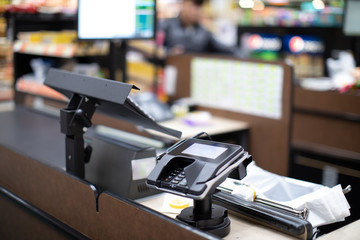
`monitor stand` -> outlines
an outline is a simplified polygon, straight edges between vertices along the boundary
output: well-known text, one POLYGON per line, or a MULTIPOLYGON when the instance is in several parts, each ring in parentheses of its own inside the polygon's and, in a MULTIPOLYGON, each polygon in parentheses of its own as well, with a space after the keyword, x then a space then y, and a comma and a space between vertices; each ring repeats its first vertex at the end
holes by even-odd
MULTIPOLYGON (((116 72, 118 65, 118 56, 117 52, 116 41, 114 40, 110 40, 110 48, 109 57, 110 65, 109 63, 110 69, 109 78, 112 80, 116 80, 116 72)), ((122 82, 126 82, 127 80, 127 74, 126 59, 127 47, 127 43, 126 39, 121 41, 120 52, 120 68, 122 72, 122 82)))

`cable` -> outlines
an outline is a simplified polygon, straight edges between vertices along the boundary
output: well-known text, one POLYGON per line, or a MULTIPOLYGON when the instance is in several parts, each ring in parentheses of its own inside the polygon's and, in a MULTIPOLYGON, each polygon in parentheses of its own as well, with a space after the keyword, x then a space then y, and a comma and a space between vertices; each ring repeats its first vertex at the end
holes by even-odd
POLYGON ((204 132, 201 132, 197 134, 190 138, 198 138, 202 135, 206 135, 210 141, 213 141, 211 137, 208 133, 204 132))
POLYGON ((156 157, 156 161, 159 161, 164 155, 168 153, 175 148, 185 141, 191 138, 195 138, 197 139, 202 135, 206 135, 210 141, 213 141, 211 137, 208 133, 204 132, 201 132, 197 134, 192 137, 183 139, 177 142, 177 143, 170 147, 164 152, 157 156, 156 157))

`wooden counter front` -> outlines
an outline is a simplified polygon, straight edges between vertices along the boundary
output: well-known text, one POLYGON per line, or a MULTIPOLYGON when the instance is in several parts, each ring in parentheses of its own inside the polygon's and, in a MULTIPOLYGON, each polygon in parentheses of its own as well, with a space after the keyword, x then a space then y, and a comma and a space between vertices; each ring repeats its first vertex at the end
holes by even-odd
POLYGON ((327 147, 331 147, 336 149, 349 151, 360 154, 360 96, 352 94, 343 94, 333 91, 322 92, 307 90, 297 87, 294 92, 294 107, 292 129, 292 140, 295 145, 299 142, 300 144, 306 142, 312 144, 322 145, 327 147))

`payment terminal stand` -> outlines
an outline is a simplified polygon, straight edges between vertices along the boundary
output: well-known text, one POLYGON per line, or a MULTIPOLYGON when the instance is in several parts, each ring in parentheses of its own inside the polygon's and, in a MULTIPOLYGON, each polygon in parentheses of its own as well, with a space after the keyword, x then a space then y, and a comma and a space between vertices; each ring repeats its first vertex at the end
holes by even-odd
POLYGON ((183 210, 177 217, 177 219, 184 222, 221 237, 226 236, 230 230, 230 222, 226 208, 212 204, 212 195, 216 192, 216 188, 222 183, 233 170, 238 169, 240 178, 241 179, 246 176, 246 166, 252 161, 252 157, 240 146, 231 144, 223 143, 200 139, 194 137, 180 141, 158 157, 159 162, 150 174, 147 180, 147 186, 163 191, 194 199, 194 205, 183 210))

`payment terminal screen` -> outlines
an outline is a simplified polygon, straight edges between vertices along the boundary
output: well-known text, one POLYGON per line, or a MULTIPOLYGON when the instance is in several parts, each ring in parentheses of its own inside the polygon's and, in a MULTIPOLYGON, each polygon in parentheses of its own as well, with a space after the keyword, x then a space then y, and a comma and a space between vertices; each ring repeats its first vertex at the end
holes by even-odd
POLYGON ((190 155, 202 157, 206 158, 215 159, 218 157, 228 149, 224 147, 222 147, 209 145, 197 143, 193 143, 190 147, 186 148, 182 153, 190 155))

